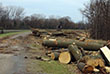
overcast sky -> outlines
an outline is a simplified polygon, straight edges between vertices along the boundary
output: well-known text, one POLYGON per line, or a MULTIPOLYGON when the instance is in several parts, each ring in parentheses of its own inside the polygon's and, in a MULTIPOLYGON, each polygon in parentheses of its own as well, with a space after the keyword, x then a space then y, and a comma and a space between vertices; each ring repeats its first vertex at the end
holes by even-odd
POLYGON ((30 15, 34 13, 41 14, 43 14, 47 16, 53 15, 58 16, 67 16, 71 17, 74 22, 77 22, 82 20, 82 15, 79 10, 85 7, 84 6, 83 4, 86 3, 88 3, 89 0, 0 0, 0 1, 3 5, 14 6, 19 6, 24 8, 26 13, 26 15, 30 15))

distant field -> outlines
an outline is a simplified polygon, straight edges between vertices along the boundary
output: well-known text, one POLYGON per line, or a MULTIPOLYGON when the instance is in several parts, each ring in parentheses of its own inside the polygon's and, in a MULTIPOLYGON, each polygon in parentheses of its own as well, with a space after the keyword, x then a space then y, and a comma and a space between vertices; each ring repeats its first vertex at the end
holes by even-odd
POLYGON ((6 30, 5 29, 4 34, 0 34, 0 37, 4 37, 17 34, 24 32, 28 32, 30 30, 6 30))

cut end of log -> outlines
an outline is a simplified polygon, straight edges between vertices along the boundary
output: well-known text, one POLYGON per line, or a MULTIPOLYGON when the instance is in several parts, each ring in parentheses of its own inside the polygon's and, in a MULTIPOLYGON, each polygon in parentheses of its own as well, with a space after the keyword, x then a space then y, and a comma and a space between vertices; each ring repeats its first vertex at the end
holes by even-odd
POLYGON ((55 54, 53 53, 51 53, 51 59, 54 60, 55 58, 55 54))
POLYGON ((100 70, 96 68, 95 67, 93 71, 97 73, 101 71, 100 70))
POLYGON ((110 73, 110 67, 107 67, 106 65, 105 69, 107 73, 110 73))
POLYGON ((62 52, 61 54, 60 52, 59 59, 60 63, 66 64, 70 63, 71 59, 71 54, 68 52, 62 52))
POLYGON ((93 72, 94 70, 94 68, 92 66, 88 65, 86 65, 83 70, 84 74, 85 73, 93 72))
POLYGON ((87 65, 90 65, 94 67, 94 68, 97 67, 105 67, 104 61, 101 59, 90 59, 87 61, 87 65))
POLYGON ((52 52, 51 55, 51 59, 54 60, 58 60, 59 54, 61 53, 56 52, 52 52))

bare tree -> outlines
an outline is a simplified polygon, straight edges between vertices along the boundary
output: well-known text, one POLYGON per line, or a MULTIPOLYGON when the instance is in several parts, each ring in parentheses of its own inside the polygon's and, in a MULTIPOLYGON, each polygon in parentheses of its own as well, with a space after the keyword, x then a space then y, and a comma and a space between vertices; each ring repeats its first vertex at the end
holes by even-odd
POLYGON ((96 39, 102 39, 106 40, 110 39, 110 30, 109 32, 110 26, 109 27, 110 23, 110 0, 90 0, 90 3, 87 5, 85 5, 85 9, 83 10, 82 11, 83 15, 86 16, 87 20, 88 18, 88 22, 90 26, 91 30, 90 34, 92 35, 90 36, 96 39))

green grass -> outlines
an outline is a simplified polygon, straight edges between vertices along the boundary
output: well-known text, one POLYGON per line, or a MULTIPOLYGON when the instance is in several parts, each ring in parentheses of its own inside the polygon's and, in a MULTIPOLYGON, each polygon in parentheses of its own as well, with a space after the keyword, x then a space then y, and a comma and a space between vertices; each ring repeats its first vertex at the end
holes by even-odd
POLYGON ((0 38, 3 37, 5 37, 17 34, 25 32, 28 32, 30 30, 25 30, 17 32, 12 32, 8 33, 0 34, 0 38))
MULTIPOLYGON (((37 74, 35 73, 43 74, 76 74, 78 73, 73 73, 75 72, 69 70, 68 65, 62 64, 57 61, 44 61, 34 60, 30 60, 30 62, 28 61, 29 62, 28 67, 27 67, 29 72, 32 72, 32 74, 37 74), (40 72, 41 73, 39 73, 39 72, 40 72)), ((74 70, 74 67, 70 68, 74 70)))
POLYGON ((40 66, 43 70, 44 71, 49 74, 73 74, 75 73, 71 73, 68 69, 67 65, 59 63, 58 61, 52 61, 48 62, 42 61, 39 63, 40 66))

